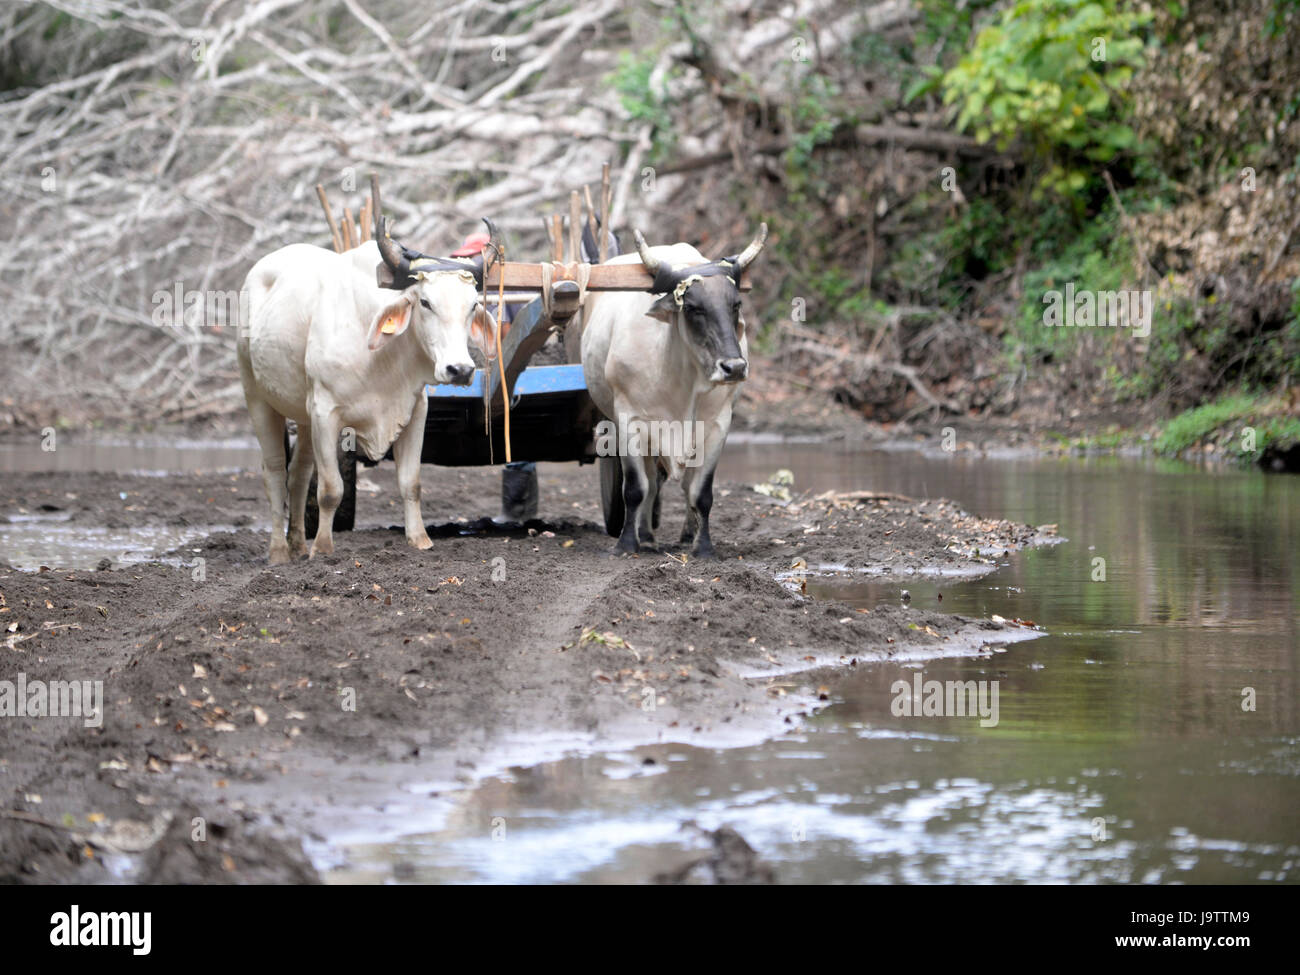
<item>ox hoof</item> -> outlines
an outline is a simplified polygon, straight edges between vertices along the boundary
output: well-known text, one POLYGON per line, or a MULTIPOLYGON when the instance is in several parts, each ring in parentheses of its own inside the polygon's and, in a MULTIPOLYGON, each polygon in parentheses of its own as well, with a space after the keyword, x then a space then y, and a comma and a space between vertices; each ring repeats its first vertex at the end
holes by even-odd
POLYGON ((269 560, 271 564, 286 563, 290 561, 290 555, 287 547, 272 547, 269 554, 269 560))
POLYGON ((698 560, 718 560, 720 559, 715 550, 711 545, 706 547, 699 547, 691 552, 691 558, 698 560))
POLYGON ((410 537, 407 538, 407 543, 409 546, 419 550, 425 550, 430 549, 433 545, 432 540, 425 534, 414 538, 410 537))
POLYGON ((300 559, 308 555, 308 549, 305 540, 291 542, 288 551, 288 560, 295 560, 300 559))
POLYGON ((332 539, 322 540, 318 539, 313 542, 310 552, 310 557, 315 558, 316 556, 329 555, 333 554, 334 550, 332 539))

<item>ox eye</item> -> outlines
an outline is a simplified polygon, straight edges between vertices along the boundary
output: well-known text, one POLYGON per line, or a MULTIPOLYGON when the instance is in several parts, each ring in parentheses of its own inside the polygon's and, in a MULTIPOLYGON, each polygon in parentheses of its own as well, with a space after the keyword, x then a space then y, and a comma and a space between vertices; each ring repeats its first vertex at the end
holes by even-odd
POLYGON ((421 297, 420 302, 421 306, 427 310, 432 311, 431 305, 426 298, 421 297))

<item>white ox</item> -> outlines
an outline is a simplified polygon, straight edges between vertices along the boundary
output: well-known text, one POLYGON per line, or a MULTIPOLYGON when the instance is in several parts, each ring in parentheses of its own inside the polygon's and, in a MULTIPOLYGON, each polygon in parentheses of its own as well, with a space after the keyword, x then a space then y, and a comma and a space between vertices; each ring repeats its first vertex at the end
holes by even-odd
POLYGON ((471 331, 482 344, 496 323, 479 308, 474 268, 404 251, 382 233, 377 239, 340 255, 305 243, 286 246, 259 260, 246 277, 249 317, 238 337, 237 356, 247 404, 263 457, 264 480, 271 507, 270 562, 283 562, 307 553, 304 525, 306 498, 314 463, 318 481, 319 525, 310 554, 332 553, 332 520, 344 492, 337 454, 342 429, 354 430, 357 449, 376 461, 392 446, 408 544, 422 550, 431 546, 421 515, 419 470, 427 408, 425 383, 470 383, 474 369, 466 343, 471 331), (286 475, 284 438, 286 418, 297 422, 298 446, 286 475), (285 531, 286 496, 288 500, 288 538, 285 531))
POLYGON ((755 259, 766 241, 767 224, 741 255, 711 263, 688 243, 649 247, 638 230, 636 237, 638 253, 613 258, 609 265, 641 261, 655 278, 654 293, 597 293, 588 298, 582 341, 582 363, 589 392, 600 411, 617 425, 624 515, 616 553, 635 553, 641 544, 652 544, 658 520, 660 481, 665 478, 682 481, 688 509, 681 544, 694 543, 694 555, 710 558, 714 554, 709 527, 714 472, 730 428, 733 403, 749 369, 738 285, 741 272, 755 259))

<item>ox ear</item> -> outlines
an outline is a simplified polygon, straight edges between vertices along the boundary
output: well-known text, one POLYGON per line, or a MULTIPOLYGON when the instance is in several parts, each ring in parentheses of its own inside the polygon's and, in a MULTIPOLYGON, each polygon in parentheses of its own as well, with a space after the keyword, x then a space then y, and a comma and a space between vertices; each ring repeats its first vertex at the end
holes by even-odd
POLYGON ((667 293, 660 296, 652 305, 646 314, 651 317, 667 323, 672 324, 679 309, 673 293, 667 293))
MULTIPOLYGON (((483 352, 485 361, 493 361, 496 356, 496 347, 495 343, 497 324, 493 315, 479 305, 472 316, 470 327, 470 338, 483 352)), ((510 324, 506 323, 502 326, 504 330, 502 334, 503 340, 510 324)))
POLYGON ((377 350, 389 341, 404 332, 410 324, 413 309, 414 299, 409 293, 404 293, 395 301, 380 310, 369 327, 367 344, 371 351, 377 350))

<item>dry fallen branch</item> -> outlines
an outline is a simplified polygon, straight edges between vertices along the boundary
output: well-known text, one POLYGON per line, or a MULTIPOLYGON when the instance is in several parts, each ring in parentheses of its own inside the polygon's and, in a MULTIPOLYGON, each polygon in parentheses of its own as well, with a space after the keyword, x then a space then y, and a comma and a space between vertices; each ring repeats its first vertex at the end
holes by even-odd
POLYGON ((357 187, 371 168, 383 173, 389 214, 406 240, 424 250, 451 249, 482 215, 502 216, 506 229, 528 228, 524 250, 537 245, 530 209, 556 201, 576 182, 598 178, 601 161, 616 155, 624 121, 615 96, 592 97, 600 76, 593 72, 558 103, 524 91, 560 70, 573 83, 573 41, 619 11, 614 1, 576 9, 559 1, 453 4, 443 12, 457 24, 455 38, 438 29, 428 12, 388 0, 344 0, 345 22, 333 37, 323 33, 330 5, 320 0, 237 0, 222 4, 183 0, 160 9, 139 0, 51 0, 50 5, 0 12, 0 45, 46 40, 41 63, 78 65, 78 71, 11 91, 0 103, 0 300, 0 338, 8 348, 0 378, 11 396, 75 417, 128 419, 223 414, 241 401, 231 375, 242 277, 258 256, 297 240, 344 248, 369 239, 371 213, 357 187), (310 197, 328 193, 339 205, 326 236, 310 197))
MULTIPOLYGON (((331 220, 365 206, 364 175, 376 169, 384 182, 386 212, 400 237, 426 252, 449 251, 485 215, 496 218, 519 256, 543 256, 547 246, 536 217, 560 209, 571 188, 600 179, 602 161, 614 161, 607 199, 599 201, 616 232, 635 222, 654 238, 696 240, 720 255, 747 239, 753 228, 714 210, 716 184, 699 183, 701 159, 742 159, 744 134, 731 116, 719 122, 719 95, 699 73, 675 74, 690 45, 676 37, 654 52, 649 88, 672 113, 683 164, 662 164, 657 187, 646 187, 643 172, 663 135, 646 119, 630 117, 610 80, 620 49, 641 54, 645 20, 661 14, 611 0, 575 5, 559 0, 452 0, 436 12, 396 0, 178 0, 165 6, 142 0, 46 0, 45 4, 0 7, 0 56, 35 51, 33 75, 0 97, 0 339, 6 346, 0 381, 16 404, 4 416, 124 420, 224 415, 241 405, 232 356, 242 279, 255 259, 292 241, 339 247, 367 239, 373 214, 326 229, 315 208, 318 183, 335 205, 331 220)), ((745 69, 778 92, 789 78, 760 66, 789 64, 789 38, 805 24, 823 57, 865 26, 882 31, 917 16, 913 4, 894 0, 863 7, 848 0, 799 0, 785 10, 727 30, 698 17, 723 70, 745 69)), ((868 139, 939 138, 885 127, 868 139)), ((925 380, 899 373, 923 395, 925 380)), ((881 350, 877 369, 888 369, 891 350, 881 350)))

